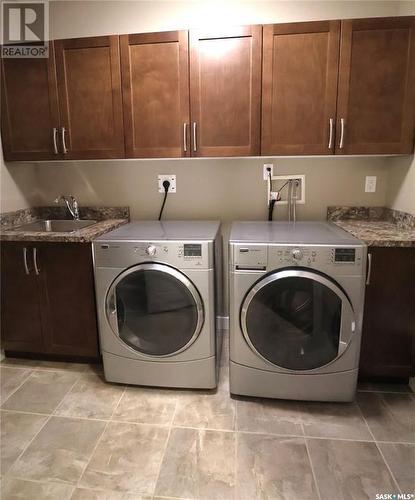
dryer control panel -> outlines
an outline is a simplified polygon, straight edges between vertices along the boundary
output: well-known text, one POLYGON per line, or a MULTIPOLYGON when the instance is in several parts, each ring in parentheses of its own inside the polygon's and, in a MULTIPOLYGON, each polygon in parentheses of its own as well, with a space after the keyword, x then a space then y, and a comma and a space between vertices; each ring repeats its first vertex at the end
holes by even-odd
POLYGON ((174 242, 170 241, 129 242, 103 241, 97 241, 93 243, 95 267, 128 267, 139 263, 150 262, 159 262, 183 269, 205 269, 212 268, 214 260, 213 249, 213 242, 209 241, 174 242))

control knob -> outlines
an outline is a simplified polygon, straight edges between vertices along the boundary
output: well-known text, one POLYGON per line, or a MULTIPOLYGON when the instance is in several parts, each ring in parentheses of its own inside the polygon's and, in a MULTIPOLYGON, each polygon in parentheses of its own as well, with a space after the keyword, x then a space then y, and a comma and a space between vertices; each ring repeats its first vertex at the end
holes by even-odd
POLYGON ((298 248, 296 248, 292 250, 292 255, 295 260, 301 260, 303 256, 303 252, 298 248))
POLYGON ((154 256, 156 253, 156 246, 154 245, 149 245, 146 249, 146 251, 147 255, 152 256, 154 256))

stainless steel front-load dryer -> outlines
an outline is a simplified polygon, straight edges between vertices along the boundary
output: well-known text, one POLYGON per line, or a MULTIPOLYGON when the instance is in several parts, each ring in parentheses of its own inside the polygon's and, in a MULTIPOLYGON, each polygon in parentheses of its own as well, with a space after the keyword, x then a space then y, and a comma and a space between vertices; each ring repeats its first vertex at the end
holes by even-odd
POLYGON ((239 222, 232 225, 229 250, 230 280, 230 390, 232 394, 289 399, 329 401, 350 401, 354 399, 357 381, 364 297, 366 258, 367 250, 365 244, 334 225, 322 222, 239 222))
POLYGON ((221 288, 221 242, 218 222, 157 221, 153 222, 132 222, 95 240, 93 246, 98 317, 101 349, 103 358, 105 377, 108 381, 131 384, 171 387, 200 388, 213 388, 217 385, 219 352, 221 343, 216 326, 216 316, 220 307, 221 288))

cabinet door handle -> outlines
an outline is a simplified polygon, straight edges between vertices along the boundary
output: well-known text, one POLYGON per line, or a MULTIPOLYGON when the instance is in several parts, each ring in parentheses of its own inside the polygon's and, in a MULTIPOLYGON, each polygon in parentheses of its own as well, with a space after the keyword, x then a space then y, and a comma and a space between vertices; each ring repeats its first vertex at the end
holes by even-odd
POLYGON ((31 274, 30 273, 27 260, 27 249, 25 246, 23 249, 23 259, 25 274, 27 275, 31 274))
POLYGON ((65 127, 61 127, 61 138, 62 142, 63 154, 67 154, 68 150, 67 151, 66 140, 66 129, 65 127))
POLYGON ((367 256, 368 264, 366 281, 366 285, 370 285, 371 276, 372 262, 372 254, 370 253, 369 252, 367 256))
POLYGON ((58 130, 55 126, 53 129, 53 144, 54 154, 57 155, 58 153, 57 138, 58 130))
POLYGON ((196 152, 197 150, 197 137, 196 139, 197 133, 197 128, 196 130, 197 125, 196 122, 193 122, 193 151, 196 152))
POLYGON ((344 147, 344 143, 345 125, 345 119, 343 118, 342 117, 340 121, 341 129, 340 140, 339 144, 339 148, 341 149, 344 147))
POLYGON ((38 275, 40 274, 40 270, 38 265, 37 254, 37 249, 35 246, 33 249, 33 257, 34 267, 36 275, 38 275))
POLYGON ((184 152, 187 152, 187 123, 183 123, 183 146, 184 152))
POLYGON ((332 149, 333 145, 333 141, 334 125, 334 120, 335 119, 331 118, 329 120, 329 137, 328 148, 329 150, 332 149))

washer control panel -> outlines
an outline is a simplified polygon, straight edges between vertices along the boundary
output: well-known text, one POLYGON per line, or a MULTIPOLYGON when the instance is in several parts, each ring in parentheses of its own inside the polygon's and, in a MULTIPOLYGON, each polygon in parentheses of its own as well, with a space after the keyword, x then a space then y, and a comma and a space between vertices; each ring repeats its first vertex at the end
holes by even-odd
POLYGON ((231 269, 237 270, 268 271, 280 268, 297 266, 313 268, 325 272, 332 272, 336 274, 349 275, 360 273, 365 260, 365 247, 361 246, 351 247, 330 246, 318 245, 281 245, 277 244, 267 245, 249 244, 245 245, 237 243, 233 245, 231 269))

